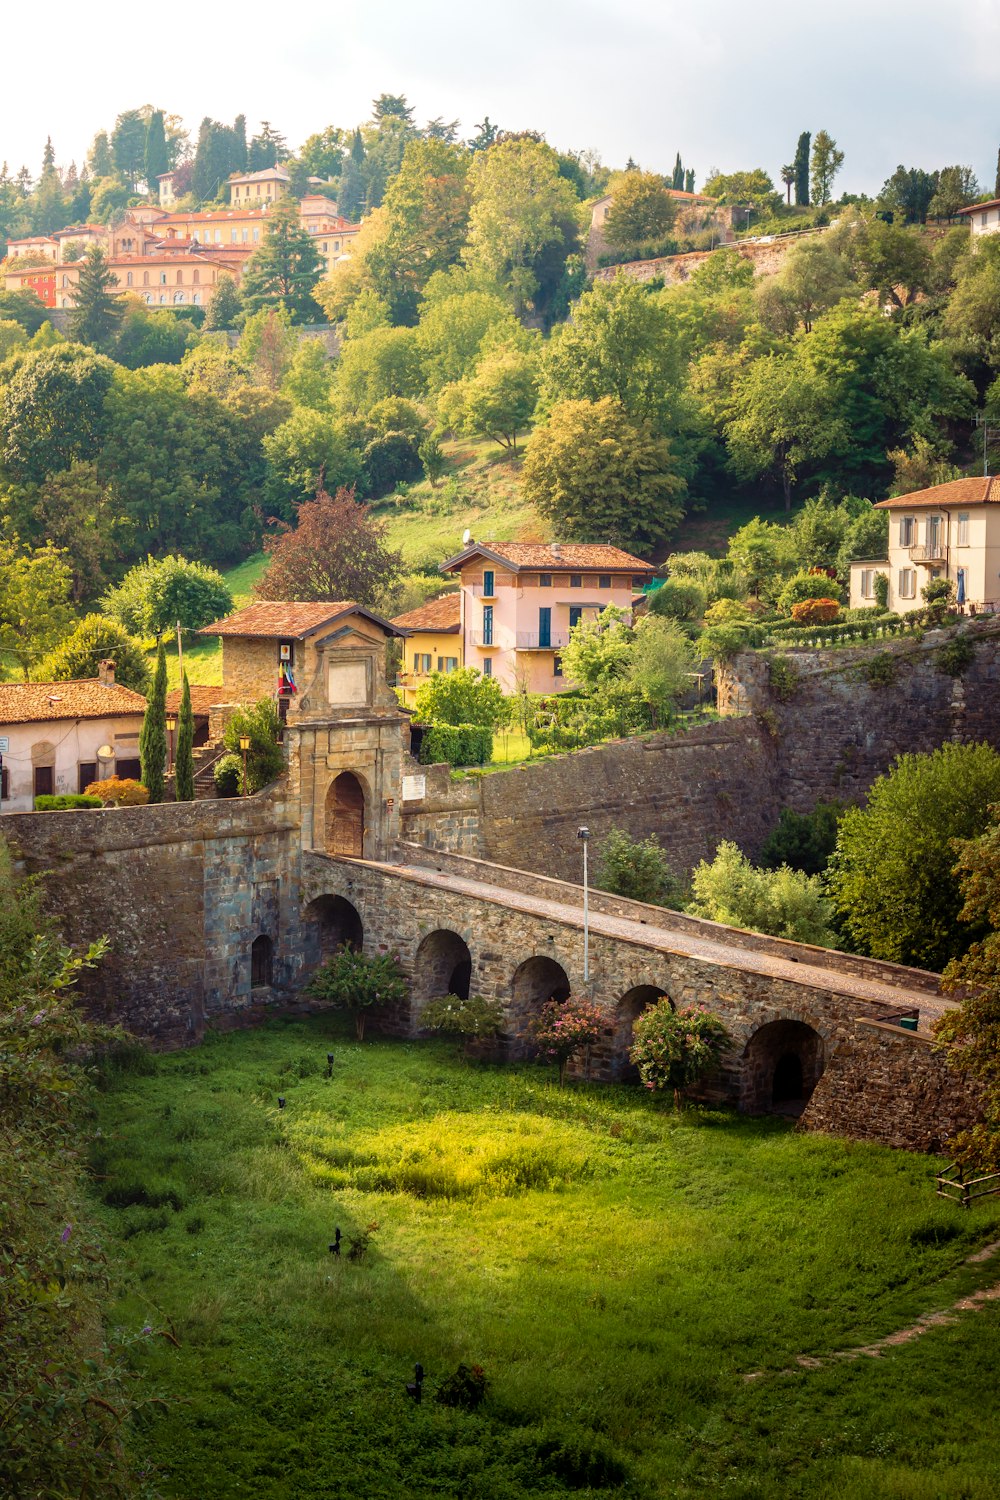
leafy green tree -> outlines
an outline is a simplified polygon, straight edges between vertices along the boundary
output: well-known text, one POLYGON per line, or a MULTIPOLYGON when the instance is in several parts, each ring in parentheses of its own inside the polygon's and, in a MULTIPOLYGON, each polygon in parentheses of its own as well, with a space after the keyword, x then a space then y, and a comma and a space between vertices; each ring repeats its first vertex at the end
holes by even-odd
POLYGON ((702 619, 708 602, 706 589, 697 579, 671 576, 664 580, 648 597, 648 609, 650 617, 661 617, 690 625, 702 619))
POLYGON ((961 209, 977 200, 981 190, 972 168, 968 166, 952 165, 941 169, 936 175, 936 188, 928 208, 929 215, 939 218, 949 218, 957 214, 961 209))
POLYGON ((764 868, 773 870, 785 865, 809 875, 819 875, 824 872, 836 845, 839 818, 844 810, 841 804, 819 802, 809 813, 799 814, 787 807, 781 809, 778 823, 761 846, 760 859, 764 868))
POLYGON ((195 796, 193 751, 194 723, 189 682, 187 672, 182 673, 182 694, 178 722, 174 773, 175 801, 193 801, 195 796))
POLYGON ((87 163, 91 177, 99 179, 112 175, 114 171, 114 163, 109 138, 106 131, 100 131, 95 136, 88 154, 87 163))
POLYGON ((511 286, 518 309, 529 306, 540 288, 535 268, 536 260, 549 246, 565 244, 565 221, 574 222, 575 193, 569 183, 560 175, 556 153, 539 141, 510 137, 474 154, 467 177, 471 200, 466 258, 469 266, 478 267, 511 286))
POLYGON ((594 697, 615 696, 623 691, 631 669, 635 635, 624 611, 615 606, 608 606, 595 619, 584 618, 570 630, 568 643, 561 653, 564 676, 568 682, 583 689, 594 697))
POLYGON ((321 277, 323 267, 314 240, 300 225, 298 207, 294 200, 286 199, 276 204, 268 214, 267 236, 248 261, 243 274, 241 288, 243 304, 251 313, 278 305, 285 309, 294 323, 321 321, 321 312, 312 292, 321 277))
POLYGON ((620 249, 655 243, 665 237, 673 225, 676 213, 674 201, 667 190, 663 178, 656 174, 637 171, 618 175, 612 179, 609 189, 613 196, 611 210, 605 223, 605 231, 609 244, 620 249))
POLYGON ((444 388, 439 399, 439 414, 443 422, 457 431, 490 437, 517 459, 517 432, 529 426, 538 398, 538 361, 534 351, 513 345, 494 348, 482 357, 473 374, 466 380, 444 388))
POLYGON ((835 226, 827 237, 831 245, 843 254, 852 273, 863 288, 877 292, 882 305, 890 302, 901 310, 914 302, 920 293, 929 289, 932 273, 932 258, 925 239, 896 224, 877 219, 865 219, 859 215, 835 226))
POLYGON ((775 191, 773 181, 763 169, 757 168, 726 174, 715 173, 704 183, 703 194, 727 204, 743 205, 759 209, 768 207, 780 201, 780 196, 775 191))
POLYGON ((319 338, 302 339, 295 349, 282 384, 282 393, 287 396, 294 406, 305 406, 318 411, 328 411, 333 378, 333 367, 325 346, 319 338))
POLYGON ((822 381, 805 373, 795 353, 775 354, 754 360, 737 376, 733 386, 731 412, 725 428, 730 464, 739 477, 747 479, 772 478, 781 484, 786 513, 791 510, 792 492, 801 468, 829 452, 839 438, 838 420, 822 381))
POLYGON ((520 326, 508 302, 497 293, 471 289, 425 302, 416 334, 427 386, 432 393, 449 383, 461 380, 471 374, 488 346, 510 343, 517 338, 520 326))
POLYGON ((235 351, 236 360, 250 371, 256 384, 276 391, 280 388, 286 376, 298 344, 289 313, 282 307, 268 307, 256 312, 245 320, 235 351))
POLYGON ((423 387, 420 350, 415 330, 408 328, 379 328, 361 338, 348 340, 342 351, 337 370, 334 400, 341 409, 364 413, 379 401, 391 397, 411 398, 421 394, 423 387))
POLYGON ((296 506, 310 499, 320 484, 343 488, 357 484, 362 476, 361 454, 350 446, 343 431, 330 412, 324 413, 301 407, 263 439, 262 446, 267 466, 264 494, 272 513, 285 520, 290 519, 296 506))
POLYGON ((804 131, 799 136, 793 160, 796 206, 810 206, 810 157, 811 135, 810 131, 804 131))
POLYGON ((108 350, 113 343, 126 308, 112 290, 118 286, 118 278, 108 265, 103 249, 98 245, 91 245, 83 257, 73 307, 70 314, 70 326, 74 340, 100 350, 108 350))
POLYGON ((140 734, 139 744, 142 785, 148 790, 150 804, 163 801, 167 752, 166 711, 167 672, 164 646, 161 638, 158 645, 156 667, 140 734))
POLYGON ((836 847, 827 878, 845 930, 861 950, 884 960, 938 970, 983 933, 975 928, 959 929, 957 920, 963 901, 956 874, 953 839, 975 839, 990 826, 990 805, 1000 800, 1000 755, 986 744, 948 744, 929 754, 909 754, 898 757, 889 773, 877 779, 869 791, 866 808, 850 808, 841 819, 836 847))
POLYGON ((775 870, 765 870, 754 867, 733 842, 723 841, 711 863, 702 861, 691 875, 693 899, 686 910, 694 916, 736 927, 824 947, 836 947, 836 936, 833 927, 834 904, 825 896, 821 879, 784 865, 775 870))
POLYGON ((117 553, 115 530, 116 519, 106 489, 98 477, 95 463, 74 460, 67 471, 54 474, 41 482, 0 487, 0 508, 11 531, 26 545, 35 546, 47 540, 61 550, 72 574, 72 597, 75 605, 95 596, 106 583, 106 570, 117 553))
POLYGON ((813 203, 821 206, 831 202, 834 181, 844 163, 844 152, 838 149, 836 141, 824 130, 819 130, 813 139, 810 160, 811 195, 813 203))
POLYGON ((0 542, 0 654, 13 658, 26 680, 39 657, 52 648, 68 629, 72 615, 68 602, 71 582, 70 570, 60 550, 49 543, 33 550, 23 549, 13 542, 0 542))
POLYGON ((596 847, 597 861, 593 883, 596 888, 625 898, 679 910, 683 904, 683 892, 680 883, 671 871, 666 854, 655 834, 643 840, 631 838, 624 830, 614 828, 596 847))
POLYGON ((643 1084, 650 1089, 670 1088, 673 1092, 675 1109, 680 1109, 682 1091, 694 1086, 717 1068, 730 1039, 723 1023, 703 1006, 687 1006, 676 1012, 668 997, 664 997, 639 1015, 634 1025, 630 1059, 638 1069, 643 1084))
POLYGON ((195 630, 230 613, 233 608, 233 596, 221 575, 209 566, 180 556, 168 555, 160 559, 150 557, 128 571, 120 583, 103 596, 102 605, 106 613, 135 635, 154 634, 158 637, 173 630, 178 622, 184 630, 195 630))
POLYGON ((39 680, 54 681, 98 678, 100 662, 110 659, 116 663, 116 683, 144 695, 150 687, 150 674, 146 652, 141 642, 131 635, 119 621, 98 613, 90 613, 79 621, 70 633, 43 659, 38 668, 39 680))
POLYGON ((336 126, 327 126, 323 130, 308 137, 299 150, 299 160, 310 175, 317 176, 327 181, 335 181, 340 175, 344 156, 345 132, 336 126))
POLYGON ((499 683, 493 677, 485 677, 475 668, 465 667, 449 673, 435 673, 418 689, 415 700, 415 714, 420 722, 456 725, 478 725, 496 729, 508 721, 508 704, 499 683))
MULTIPOLYGON (((780 305, 790 316, 790 331, 800 324, 806 333, 811 332, 815 319, 845 297, 857 294, 857 288, 843 259, 821 239, 805 239, 794 245, 777 276, 764 283, 772 304, 776 294, 780 305)), ((758 299, 763 311, 766 304, 763 298, 758 299)))
POLYGON ((234 711, 227 722, 223 734, 223 742, 230 752, 242 755, 239 742, 242 737, 250 740, 246 761, 247 769, 248 792, 252 795, 269 785, 281 775, 284 769, 284 753, 280 742, 281 726, 275 701, 267 696, 251 707, 242 706, 234 711))
POLYGON ((27 333, 20 323, 12 319, 0 318, 0 363, 4 362, 10 353, 27 342, 27 333))
POLYGON ((91 211, 91 218, 98 223, 107 224, 117 220, 127 207, 131 196, 131 189, 121 177, 115 175, 102 178, 96 182, 92 196, 91 211))
POLYGON ((232 275, 222 275, 217 282, 207 306, 203 327, 207 331, 228 330, 234 327, 243 310, 243 300, 232 275))
POLYGON ((261 122, 261 129, 250 142, 247 160, 247 170, 251 172, 265 170, 276 166, 284 160, 288 153, 287 141, 283 134, 273 127, 267 120, 261 122))
POLYGON ((24 328, 29 337, 35 336, 43 325, 52 327, 44 304, 35 292, 0 290, 0 318, 14 320, 24 328))
POLYGON ((270 563, 255 586, 254 593, 260 599, 353 601, 367 608, 376 608, 383 593, 390 589, 401 572, 401 557, 386 546, 386 523, 372 519, 368 508, 355 502, 353 491, 341 488, 332 496, 320 488, 315 498, 298 505, 296 526, 284 526, 276 536, 264 540, 270 563))
POLYGON ((919 168, 908 168, 900 165, 883 186, 879 200, 883 207, 903 216, 907 223, 925 222, 936 188, 936 175, 919 168))
POLYGON ((676 700, 690 690, 695 663, 690 638, 676 621, 650 615, 639 620, 635 628, 633 649, 628 678, 629 685, 649 708, 654 725, 669 722, 676 700))
POLYGON ((961 265, 957 282, 943 313, 944 331, 962 365, 978 378, 985 377, 1000 368, 1000 244, 995 244, 993 236, 982 235, 975 255, 967 257, 961 265))
POLYGON ((147 131, 147 123, 143 110, 133 108, 118 115, 110 142, 115 169, 135 191, 143 176, 147 131))
POLYGON ((612 539, 634 546, 656 545, 667 537, 681 518, 686 487, 669 443, 642 420, 632 420, 612 396, 597 400, 562 401, 553 407, 548 423, 536 429, 527 446, 522 475, 522 493, 567 539, 612 539))
POLYGON ((152 311, 141 305, 129 305, 124 313, 112 352, 116 362, 130 369, 136 369, 155 364, 179 364, 187 350, 196 344, 198 336, 193 323, 166 310, 152 311))
POLYGON ((67 344, 48 349, 29 350, 0 391, 0 436, 3 466, 15 480, 39 481, 49 475, 67 470, 74 459, 88 460, 96 457, 107 431, 106 400, 112 384, 114 367, 108 359, 67 344))
POLYGON ((408 997, 408 984, 398 962, 387 953, 369 957, 345 945, 314 973, 306 988, 306 993, 335 1009, 346 1009, 354 1018, 357 1040, 363 1042, 368 1012, 375 1008, 401 1006, 408 997))
POLYGON ((433 489, 446 471, 447 467, 447 460, 442 447, 436 436, 429 434, 420 444, 418 452, 425 476, 433 489))
POLYGON ((375 292, 387 303, 396 322, 415 322, 418 299, 430 277, 457 261, 466 239, 470 201, 466 180, 469 158, 464 149, 436 139, 416 139, 407 143, 399 170, 390 180, 384 198, 384 233, 365 256, 365 275, 375 292))
POLYGON ((374 500, 389 494, 401 483, 414 481, 420 477, 422 469, 417 443, 404 432, 389 432, 377 435, 368 442, 362 452, 363 481, 366 495, 374 500))
POLYGON ((158 178, 169 170, 169 161, 164 124, 164 116, 162 110, 154 110, 150 113, 146 128, 144 147, 144 175, 150 195, 154 198, 158 195, 159 187, 158 178))

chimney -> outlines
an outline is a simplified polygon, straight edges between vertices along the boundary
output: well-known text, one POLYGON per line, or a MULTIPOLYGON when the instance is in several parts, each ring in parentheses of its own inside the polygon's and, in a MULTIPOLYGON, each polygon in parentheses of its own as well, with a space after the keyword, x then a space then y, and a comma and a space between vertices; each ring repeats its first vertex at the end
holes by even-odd
POLYGON ((113 659, 100 660, 98 678, 100 684, 106 687, 115 687, 115 673, 116 665, 113 659))
POLYGON ((561 544, 557 543, 552 543, 550 546, 550 551, 557 560, 562 558, 562 553, 561 544))

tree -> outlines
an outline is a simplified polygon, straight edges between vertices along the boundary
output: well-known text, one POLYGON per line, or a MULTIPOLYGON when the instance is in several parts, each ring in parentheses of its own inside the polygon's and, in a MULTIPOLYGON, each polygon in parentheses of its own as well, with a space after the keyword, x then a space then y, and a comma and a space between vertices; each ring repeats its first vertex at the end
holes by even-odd
POLYGON ((194 723, 189 682, 187 672, 182 673, 182 693, 178 722, 174 773, 175 801, 193 801, 195 796, 193 751, 194 723))
POLYGON ((669 722, 676 700, 692 689, 691 678, 695 662, 689 637, 675 621, 651 615, 639 620, 635 628, 635 638, 628 679, 629 685, 649 707, 654 726, 669 722))
POLYGON ((352 601, 372 609, 400 573, 401 557, 386 546, 386 523, 373 520, 367 507, 356 502, 353 491, 341 487, 333 497, 320 487, 315 498, 298 506, 296 526, 284 526, 277 535, 264 541, 270 562, 254 589, 257 599, 352 601))
POLYGON ((686 487, 667 439, 658 436, 647 422, 632 420, 611 396, 595 401, 562 401, 553 408, 548 423, 535 430, 527 446, 522 475, 522 494, 569 539, 614 538, 626 545, 654 545, 666 539, 681 518, 686 487))
POLYGON ((16 349, 27 342, 27 333, 20 323, 12 319, 0 318, 0 364, 16 349))
POLYGON ((72 574, 72 599, 77 604, 98 593, 105 583, 105 569, 117 551, 114 531, 116 519, 105 487, 99 480, 95 463, 73 460, 69 469, 36 483, 13 485, 0 489, 0 499, 11 529, 25 544, 35 545, 47 540, 61 549, 72 574))
POLYGON ((281 388, 299 341, 291 325, 290 315, 284 307, 266 307, 246 319, 235 352, 237 360, 250 369, 257 384, 275 391, 281 388))
POLYGON ((163 799, 167 750, 165 702, 167 678, 165 650, 162 639, 158 643, 157 659, 152 688, 148 697, 139 740, 141 781, 148 791, 150 803, 160 803, 163 799))
POLYGON ((408 995, 407 981, 396 959, 386 953, 370 957, 344 944, 337 953, 317 970, 306 987, 306 993, 335 1009, 345 1009, 354 1017, 357 1040, 363 1042, 368 1011, 374 1007, 400 1006, 408 995))
POLYGON ((758 599, 763 592, 777 593, 785 576, 793 571, 797 560, 794 538, 788 529, 780 525, 755 517, 736 531, 730 540, 727 556, 735 571, 745 580, 748 592, 758 599))
POLYGON ((482 357, 472 377, 441 392, 439 411, 445 423, 458 431, 490 437, 517 459, 517 433, 528 426, 535 410, 538 396, 538 362, 533 350, 512 346, 494 348, 482 357))
POLYGON ((312 497, 320 484, 338 488, 354 486, 362 479, 362 455, 350 446, 342 430, 331 414, 298 407, 291 416, 263 438, 262 446, 267 468, 263 494, 272 514, 283 520, 290 519, 298 505, 312 497))
POLYGON ((901 163, 883 186, 879 199, 882 206, 903 217, 907 223, 925 222, 937 186, 936 175, 917 168, 905 168, 901 163))
POLYGON ((701 918, 782 938, 824 947, 836 947, 836 937, 832 925, 834 910, 832 902, 825 897, 822 879, 784 865, 773 871, 754 867, 733 842, 724 841, 719 846, 712 863, 702 861, 692 874, 693 901, 688 904, 688 913, 701 918))
POLYGON ((928 207, 928 213, 937 218, 951 218, 963 208, 977 199, 981 190, 972 168, 968 166, 954 165, 940 169, 936 176, 937 180, 934 194, 928 207))
POLYGON ((623 830, 615 828, 596 846, 597 864, 593 882, 595 888, 633 900, 679 910, 683 904, 681 884, 672 873, 665 853, 656 836, 652 835, 643 840, 633 839, 623 830))
POLYGON ((574 190, 559 173, 557 156, 550 147, 535 140, 508 138, 474 154, 467 176, 471 197, 468 240, 465 255, 468 264, 510 284, 518 309, 529 307, 540 286, 533 264, 547 246, 565 243, 564 221, 574 222, 574 190))
POLYGON ((147 123, 143 110, 133 109, 119 114, 110 141, 115 169, 134 191, 142 179, 144 170, 147 123))
POLYGON ((715 173, 704 183, 703 193, 724 203, 760 208, 780 201, 780 195, 776 194, 772 179, 761 167, 728 174, 715 173))
POLYGON ((196 343, 197 334, 193 323, 166 310, 151 312, 143 305, 130 298, 113 346, 113 358, 128 369, 137 369, 156 364, 179 364, 187 350, 196 343))
POLYGON ((731 413, 725 427, 730 463, 739 477, 756 478, 770 475, 781 483, 786 513, 791 509, 792 491, 799 471, 805 463, 828 452, 839 436, 837 418, 828 402, 822 381, 807 377, 794 353, 774 354, 754 360, 735 378, 732 394, 731 413))
POLYGON ((232 275, 222 275, 217 282, 207 307, 203 327, 207 331, 232 329, 243 309, 243 300, 232 275))
POLYGON ((26 681, 39 657, 52 648, 68 629, 72 614, 68 602, 70 591, 70 571, 60 551, 49 543, 32 551, 21 548, 13 542, 0 542, 0 654, 14 658, 26 681))
POLYGON ((813 140, 810 161, 811 195, 813 203, 821 206, 830 202, 832 198, 833 183, 843 164, 844 152, 838 149, 836 142, 826 130, 819 130, 813 140))
POLYGON ((38 677, 44 681, 55 681, 98 678, 101 661, 114 660, 116 683, 144 695, 150 686, 150 674, 146 652, 141 642, 131 635, 119 621, 98 613, 90 613, 78 622, 73 630, 44 659, 38 667, 38 677))
POLYGON ((91 245, 84 255, 74 296, 74 306, 70 314, 70 325, 73 339, 99 350, 107 350, 117 334, 125 309, 123 303, 111 292, 118 284, 118 278, 110 268, 100 245, 91 245))
POLYGON ((779 174, 782 182, 786 189, 786 205, 791 206, 791 191, 796 182, 797 174, 797 170, 795 162, 782 166, 779 174))
POLYGON ((417 331, 417 342, 422 357, 424 377, 429 391, 435 392, 448 383, 461 380, 471 373, 488 347, 515 341, 520 331, 520 325, 507 300, 498 293, 470 288, 463 291, 437 296, 424 302, 417 331))
POLYGON ((100 131, 95 136, 88 154, 87 163, 91 176, 96 179, 101 179, 113 175, 115 167, 108 135, 106 131, 100 131))
POLYGON ((242 300, 250 313, 274 306, 283 307, 294 322, 320 321, 320 311, 312 292, 322 274, 322 264, 313 238, 300 226, 298 206, 293 199, 277 202, 269 213, 266 237, 247 263, 242 277, 242 300))
POLYGON ((147 186, 151 197, 155 198, 159 191, 158 178, 169 170, 169 161, 164 124, 164 116, 162 110, 152 110, 147 123, 144 147, 144 173, 147 186))
MULTIPOLYGON (((275 700, 266 696, 250 707, 243 706, 233 711, 223 731, 223 743, 232 754, 241 754, 240 739, 248 739, 250 743, 246 753, 247 783, 246 791, 252 795, 269 785, 281 775, 284 769, 284 754, 281 743, 281 725, 275 700)), ((242 778, 242 762, 239 771, 242 778)))
POLYGON ((838 822, 844 808, 840 804, 819 802, 810 813, 800 814, 786 807, 781 809, 778 823, 761 846, 760 857, 762 866, 767 869, 779 869, 783 864, 809 875, 819 875, 823 873, 836 845, 838 822))
POLYGON ((437 139, 408 141, 398 172, 390 179, 383 202, 383 232, 364 254, 364 278, 391 310, 393 322, 415 322, 418 298, 432 276, 457 261, 466 238, 470 202, 466 180, 468 152, 437 139))
POLYGON ((121 582, 104 596, 102 603, 105 612, 135 635, 170 633, 178 623, 184 630, 195 630, 230 613, 233 608, 233 596, 221 575, 209 566, 180 556, 168 555, 158 560, 151 556, 128 571, 121 582))
POLYGON ((35 293, 22 291, 0 291, 0 318, 11 319, 19 323, 31 338, 45 325, 51 327, 45 305, 35 293))
POLYGON ((672 1088, 675 1108, 679 1109, 682 1090, 693 1086, 717 1068, 730 1039, 723 1023, 703 1006, 688 1006, 676 1012, 666 996, 639 1015, 634 1025, 630 1060, 637 1066, 642 1083, 649 1089, 672 1088))
POLYGON ((911 305, 920 293, 929 289, 932 270, 931 254, 923 237, 913 234, 901 226, 878 219, 865 219, 859 216, 836 226, 827 238, 833 247, 843 254, 851 271, 863 287, 877 292, 883 305, 890 302, 900 309, 911 305))
POLYGON ((335 399, 340 409, 363 413, 381 400, 391 397, 414 397, 422 394, 422 380, 420 350, 415 329, 407 328, 377 328, 363 337, 348 340, 342 351, 337 370, 335 399))
POLYGON ((455 725, 479 725, 495 729, 506 722, 508 705, 498 681, 491 677, 485 677, 475 668, 465 667, 449 673, 434 673, 417 691, 414 711, 419 722, 455 725))
POLYGON ((570 630, 568 644, 560 653, 565 678, 570 684, 582 688, 593 697, 606 698, 621 694, 630 670, 635 636, 624 611, 615 606, 608 606, 595 618, 584 618, 570 630))
POLYGON ((861 950, 877 958, 938 971, 982 933, 978 929, 958 930, 957 919, 964 902, 954 870, 953 840, 978 838, 990 824, 990 805, 1000 800, 1000 755, 986 744, 947 744, 932 753, 899 755, 888 774, 878 778, 870 789, 866 808, 848 808, 840 823, 836 850, 829 865, 828 882, 845 930, 861 950))
POLYGON ((528 1031, 541 1052, 557 1062, 560 1087, 564 1082, 566 1065, 577 1053, 599 1041, 605 1026, 605 1014, 594 1002, 582 997, 569 996, 563 1001, 551 999, 543 1005, 540 1012, 529 1022, 528 1031))
POLYGON ((653 244, 663 239, 672 227, 675 219, 675 205, 661 177, 656 174, 636 172, 621 174, 612 180, 609 189, 612 194, 612 206, 604 225, 608 243, 617 249, 653 244))
POLYGON ((810 185, 809 176, 811 133, 805 130, 799 136, 793 161, 796 205, 808 207, 810 203, 809 189, 810 185))
POLYGON ((777 276, 764 283, 772 298, 777 292, 782 307, 790 313, 791 331, 800 323, 806 333, 811 333, 815 319, 834 306, 843 298, 857 293, 857 288, 843 259, 821 239, 805 239, 794 245, 777 276))

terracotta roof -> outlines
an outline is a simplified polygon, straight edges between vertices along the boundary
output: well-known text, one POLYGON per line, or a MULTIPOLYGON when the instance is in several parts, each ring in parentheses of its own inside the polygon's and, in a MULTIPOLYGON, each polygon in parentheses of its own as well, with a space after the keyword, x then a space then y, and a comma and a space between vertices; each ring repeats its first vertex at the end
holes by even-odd
POLYGON ((966 506, 988 503, 1000 503, 1000 476, 977 476, 959 479, 901 496, 877 502, 876 508, 901 509, 966 506))
POLYGON ((976 212, 1000 206, 1000 197, 986 202, 975 203, 968 206, 957 211, 958 214, 972 214, 976 212))
POLYGON ((441 564, 441 571, 455 571, 473 558, 480 555, 516 570, 526 569, 550 572, 611 569, 655 573, 654 566, 610 544, 512 542, 492 543, 485 545, 472 543, 461 553, 441 564))
POLYGON ((253 208, 244 208, 183 212, 179 211, 159 216, 156 221, 156 225, 183 223, 190 221, 226 221, 245 218, 263 218, 267 216, 267 207, 253 208))
POLYGON ((316 634, 346 615, 358 614, 379 625, 389 634, 398 634, 396 627, 378 615, 351 601, 327 602, 261 601, 237 611, 225 619, 204 627, 197 633, 227 637, 247 637, 281 639, 303 639, 316 634))
POLYGON ((95 678, 44 683, 0 683, 0 723, 13 725, 23 723, 59 720, 94 719, 127 715, 143 715, 147 699, 118 683, 108 687, 95 678))
MULTIPOLYGON (((206 685, 190 684, 190 691, 193 715, 206 717, 212 707, 227 702, 226 691, 221 685, 206 685)), ((175 715, 179 713, 182 689, 178 688, 167 693, 166 704, 167 712, 175 715)))
POLYGON ((395 626, 408 632, 423 631, 432 631, 436 633, 454 633, 460 631, 460 618, 461 602, 458 590, 448 593, 419 607, 394 618, 391 623, 395 626))

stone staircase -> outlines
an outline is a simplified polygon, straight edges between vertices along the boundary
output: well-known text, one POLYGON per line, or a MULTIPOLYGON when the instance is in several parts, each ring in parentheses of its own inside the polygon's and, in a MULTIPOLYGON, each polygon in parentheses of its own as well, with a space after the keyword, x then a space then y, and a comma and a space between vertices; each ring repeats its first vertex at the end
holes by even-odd
POLYGON ((207 800, 216 798, 214 778, 214 764, 227 752, 222 740, 206 743, 193 752, 194 770, 194 786, 195 800, 207 800))

